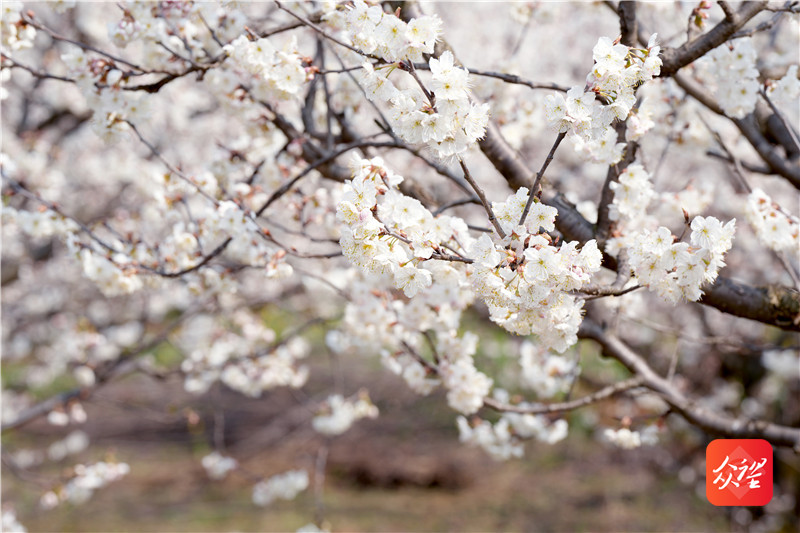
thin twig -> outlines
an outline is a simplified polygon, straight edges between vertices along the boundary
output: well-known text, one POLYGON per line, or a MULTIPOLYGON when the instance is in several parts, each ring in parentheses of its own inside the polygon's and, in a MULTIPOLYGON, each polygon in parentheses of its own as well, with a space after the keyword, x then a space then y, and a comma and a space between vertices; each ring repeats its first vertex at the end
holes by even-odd
MULTIPOLYGON (((470 68, 465 66, 469 74, 477 76, 495 78, 510 84, 517 84, 526 86, 532 89, 538 89, 553 90, 561 92, 567 92, 570 88, 558 84, 552 83, 535 82, 524 78, 518 75, 470 68)), ((418 70, 430 70, 429 64, 424 63, 414 63, 414 67, 418 70)))
POLYGON ((591 296, 584 299, 587 301, 604 297, 615 296, 621 296, 639 289, 644 286, 638 284, 624 289, 618 289, 612 286, 611 287, 595 286, 592 285, 580 288, 578 292, 589 295, 591 296))
POLYGON ((519 222, 519 225, 524 225, 526 219, 534 199, 537 195, 540 182, 547 168, 554 157, 555 152, 560 144, 566 136, 566 132, 560 132, 557 137, 539 171, 536 176, 529 192, 529 196, 519 222))
POLYGON ((26 71, 35 77, 41 79, 51 79, 71 83, 75 83, 75 80, 70 78, 50 74, 46 72, 37 70, 32 67, 20 63, 15 59, 13 59, 2 53, 2 57, 5 63, 2 68, 18 68, 26 71))
POLYGON ((500 237, 504 239, 506 235, 496 218, 496 217, 486 197, 484 192, 472 177, 463 159, 459 158, 460 165, 464 173, 464 177, 476 193, 488 215, 490 223, 492 224, 500 237))
POLYGON ((573 410, 596 403, 600 401, 620 394, 643 385, 644 379, 637 376, 606 387, 592 394, 570 401, 550 404, 514 405, 500 402, 492 398, 484 398, 484 406, 503 412, 508 412, 522 414, 542 414, 555 413, 573 410))
POLYGON ((798 150, 800 150, 800 140, 798 137, 797 133, 787 119, 785 115, 772 101, 767 94, 763 87, 762 87, 759 92, 762 97, 767 103, 786 128, 794 143, 798 150))
POLYGON ((365 53, 357 48, 342 41, 332 36, 312 22, 298 15, 287 8, 279 1, 274 1, 278 8, 286 12, 304 25, 307 26, 327 39, 360 55, 374 59, 380 59, 378 57, 365 53))
POLYGON ((320 528, 324 521, 325 510, 324 495, 324 485, 326 473, 326 467, 329 448, 327 439, 318 449, 315 462, 314 479, 315 518, 315 522, 320 528))
POLYGON ((154 156, 166 166, 168 170, 193 187, 197 192, 210 201, 217 207, 220 203, 212 196, 203 190, 203 188, 186 176, 169 162, 166 159, 155 146, 145 139, 136 126, 131 121, 125 120, 125 121, 143 144, 149 149, 154 156))
POLYGON ((474 195, 470 197, 461 199, 446 203, 441 206, 433 212, 433 217, 437 216, 446 210, 455 207, 468 204, 480 204, 480 199, 474 195))

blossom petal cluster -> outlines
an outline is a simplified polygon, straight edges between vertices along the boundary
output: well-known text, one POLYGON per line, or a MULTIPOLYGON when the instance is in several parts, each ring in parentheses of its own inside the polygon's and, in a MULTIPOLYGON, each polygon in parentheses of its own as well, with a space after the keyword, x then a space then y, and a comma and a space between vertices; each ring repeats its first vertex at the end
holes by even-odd
POLYGON ((790 66, 785 75, 779 80, 770 86, 768 92, 770 98, 778 105, 788 106, 796 103, 800 97, 800 79, 798 79, 798 65, 795 64, 790 66))
POLYGON ((376 69, 368 62, 363 63, 360 79, 369 100, 387 102, 391 108, 388 118, 393 130, 404 140, 413 144, 423 144, 440 160, 451 160, 459 156, 471 145, 484 136, 488 121, 488 104, 479 104, 470 101, 468 70, 456 66, 453 54, 446 50, 439 58, 430 58, 429 65, 431 76, 431 99, 420 90, 398 90, 389 78, 395 66, 376 69))
POLYGON ((800 220, 796 217, 790 215, 771 199, 763 190, 756 188, 748 196, 745 210, 747 218, 760 240, 770 248, 778 252, 797 252, 800 248, 800 220))
POLYGON ((577 363, 577 359, 558 354, 553 354, 530 342, 525 340, 520 347, 520 365, 521 369, 520 380, 521 385, 534 392, 538 398, 551 398, 557 394, 567 392, 581 370, 577 363))
POLYGON ((238 467, 238 463, 234 458, 224 456, 215 450, 214 452, 203 457, 201 461, 202 465, 206 471, 208 476, 212 479, 218 480, 223 479, 227 476, 228 472, 238 467))
POLYGON ((743 118, 754 110, 758 98, 759 84, 758 80, 759 72, 756 66, 757 54, 751 38, 747 37, 734 40, 728 45, 719 46, 707 54, 704 59, 706 65, 717 83, 716 98, 720 106, 728 117, 743 118))
POLYGON ((723 260, 724 254, 731 248, 735 227, 735 218, 724 225, 714 217, 697 217, 692 219, 690 243, 677 242, 668 228, 662 226, 656 231, 644 230, 634 235, 631 245, 628 249, 631 268, 639 282, 646 286, 671 303, 675 304, 681 300, 696 301, 702 296, 702 285, 715 282, 719 271, 725 264, 723 260))
POLYGON ((199 394, 207 391, 216 381, 220 381, 232 389, 251 397, 258 398, 266 390, 283 386, 298 388, 306 383, 309 371, 307 366, 297 363, 308 354, 309 346, 301 338, 294 338, 287 342, 274 345, 275 333, 254 317, 245 313, 239 313, 232 318, 240 331, 222 329, 213 324, 210 317, 201 315, 191 320, 174 342, 188 354, 181 364, 181 369, 185 376, 184 387, 188 392, 199 394))
POLYGON ((351 8, 346 12, 342 22, 353 45, 368 55, 376 55, 389 62, 404 60, 421 61, 424 54, 433 54, 435 43, 441 31, 442 21, 437 15, 427 15, 418 17, 406 22, 393 13, 385 13, 380 5, 369 5, 362 0, 355 0, 351 8))
MULTIPOLYGON (((657 35, 653 35, 645 49, 630 48, 605 37, 599 39, 593 50, 594 68, 586 78, 586 87, 575 86, 570 89, 565 96, 559 93, 547 96, 545 100, 545 115, 549 128, 561 133, 568 133, 574 142, 576 151, 585 155, 587 160, 608 165, 614 164, 620 160, 625 143, 618 143, 616 133, 612 125, 615 120, 626 120, 636 103, 635 89, 641 84, 650 80, 660 72, 661 61, 658 55, 661 48, 654 43, 657 35)), ((639 124, 637 134, 641 135, 646 129, 644 124, 639 124)))
POLYGON ((41 501, 42 506, 46 508, 52 508, 61 503, 67 501, 75 505, 79 505, 89 500, 96 491, 128 474, 131 468, 125 463, 114 463, 101 461, 90 465, 77 464, 74 468, 74 476, 66 484, 55 491, 48 492, 43 495, 41 501))
POLYGON ((616 221, 620 220, 635 221, 643 217, 647 207, 651 200, 656 196, 648 173, 641 164, 637 163, 628 166, 619 176, 618 181, 610 183, 610 188, 614 193, 614 197, 609 209, 609 218, 616 221))
POLYGON ((353 161, 353 177, 345 186, 342 199, 337 206, 337 217, 342 225, 340 242, 344 255, 353 263, 374 274, 392 276, 395 287, 402 290, 409 299, 433 283, 433 272, 422 265, 436 254, 442 253, 444 244, 458 248, 458 236, 468 236, 466 224, 460 219, 444 215, 435 218, 418 200, 404 195, 396 189, 403 178, 388 170, 380 158, 366 160, 356 157, 353 161))
POLYGON ((607 427, 602 434, 604 439, 620 448, 628 450, 637 448, 643 445, 655 445, 658 441, 658 427, 655 425, 650 425, 642 431, 635 431, 628 428, 622 428, 615 430, 607 427))
MULTIPOLYGON (((563 418, 552 422, 542 415, 525 414, 505 412, 495 424, 479 418, 475 418, 470 422, 464 416, 457 417, 457 425, 461 442, 482 448, 494 459, 499 461, 522 457, 524 452, 523 444, 525 440, 535 439, 550 444, 554 444, 566 438, 568 430, 568 423, 563 418)), ((510 398, 506 390, 497 388, 494 392, 494 398, 506 404, 510 398)), ((532 405, 524 402, 517 406, 523 408, 532 405)))
POLYGON ((367 393, 362 393, 356 401, 349 400, 338 394, 330 396, 325 402, 320 413, 312 419, 312 427, 319 433, 330 436, 342 434, 348 430, 355 421, 364 418, 377 418, 379 409, 369 400, 367 393))
POLYGON ((522 335, 536 334, 542 347, 562 352, 577 341, 577 331, 581 321, 583 301, 570 294, 588 282, 592 274, 601 268, 602 255, 594 240, 587 241, 579 250, 577 241, 556 245, 546 232, 554 229, 555 209, 535 200, 524 225, 518 225, 528 196, 528 189, 521 188, 504 202, 494 202, 492 207, 507 236, 502 239, 495 234, 485 234, 475 241, 470 249, 470 255, 473 259, 471 279, 473 290, 487 302, 491 319, 509 331, 522 335))
POLYGON ((294 499, 297 495, 308 487, 309 483, 308 473, 304 470, 293 470, 270 477, 268 480, 259 482, 254 486, 252 496, 253 502, 259 506, 266 506, 279 499, 288 500, 294 499))
POLYGON ((296 43, 293 39, 281 50, 277 49, 268 39, 262 38, 253 41, 242 35, 222 48, 228 55, 235 72, 240 79, 248 84, 250 92, 255 98, 269 101, 286 100, 301 96, 301 90, 308 78, 301 58, 296 49, 296 43))
POLYGON ((23 2, 17 1, 5 1, 0 9, 0 47, 4 50, 15 51, 32 47, 34 39, 36 35, 36 30, 32 25, 25 23, 21 14, 24 6, 23 2))

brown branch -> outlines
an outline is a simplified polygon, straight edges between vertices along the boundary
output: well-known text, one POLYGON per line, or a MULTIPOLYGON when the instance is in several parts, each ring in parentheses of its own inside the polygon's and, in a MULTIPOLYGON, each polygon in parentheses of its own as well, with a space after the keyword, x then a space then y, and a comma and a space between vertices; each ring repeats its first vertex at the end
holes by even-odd
POLYGON ((459 163, 464 173, 464 176, 466 180, 472 187, 476 193, 488 216, 490 223, 492 224, 500 238, 505 238, 506 234, 498 222, 489 202, 486 197, 484 192, 478 184, 476 183, 471 174, 463 159, 459 159, 459 163))
POLYGON ((638 28, 638 23, 636 17, 636 2, 629 0, 623 0, 618 3, 617 11, 619 16, 620 26, 620 32, 621 36, 620 41, 624 46, 632 47, 636 45, 638 28))
POLYGON ((140 265, 139 267, 153 274, 168 278, 176 278, 197 270, 208 264, 213 259, 221 254, 233 240, 233 237, 228 237, 212 251, 203 257, 203 259, 194 265, 178 271, 170 272, 148 267, 144 265, 140 265))
POLYGON ((737 282, 731 279, 723 277, 718 277, 714 284, 704 290, 704 294, 698 302, 708 305, 728 314, 761 322, 791 331, 800 331, 800 293, 793 289, 779 285, 772 285, 764 287, 755 287, 737 282))
POLYGON ((644 381, 642 377, 638 376, 610 385, 593 393, 574 400, 564 402, 547 404, 536 404, 524 406, 508 404, 489 398, 484 398, 484 406, 488 407, 497 411, 524 414, 542 414, 555 413, 573 410, 596 403, 605 399, 613 397, 643 385, 644 381))
POLYGON ((696 399, 687 397, 671 382, 657 374, 642 357, 616 336, 589 319, 584 319, 578 334, 580 338, 595 340, 602 348, 603 354, 619 361, 636 376, 643 379, 643 385, 655 392, 670 405, 673 411, 681 415, 692 424, 712 434, 733 438, 762 438, 776 445, 792 447, 800 453, 800 428, 787 427, 760 420, 754 420, 743 418, 734 418, 717 413, 700 406, 696 399))
POLYGON ((787 179, 795 188, 800 189, 800 165, 789 163, 763 135, 753 113, 742 119, 733 119, 733 121, 768 166, 776 173, 787 179))
POLYGON ((519 222, 519 225, 524 225, 526 219, 532 205, 534 198, 538 196, 539 185, 544 173, 551 162, 557 149, 565 137, 567 132, 560 132, 557 137, 540 169, 537 174, 532 185, 531 185, 528 198, 519 222))
POLYGON ((3 65, 3 68, 18 68, 26 71, 36 78, 41 79, 51 79, 64 82, 75 83, 75 80, 70 78, 55 75, 42 71, 36 70, 35 68, 22 64, 3 53, 2 56, 3 61, 7 63, 3 65))
POLYGON ((636 285, 626 288, 621 288, 613 286, 603 286, 589 285, 580 288, 577 292, 591 296, 594 298, 585 298, 589 300, 601 297, 614 296, 621 296, 644 287, 641 285, 636 285))
POLYGON ((726 42, 730 37, 767 6, 767 0, 758 0, 760 1, 743 2, 740 8, 729 17, 727 17, 708 32, 688 42, 677 48, 668 48, 662 51, 662 63, 660 77, 671 77, 682 68, 698 59, 711 50, 726 42))
MULTIPOLYGON (((544 89, 553 90, 561 92, 567 92, 569 88, 555 83, 537 82, 532 81, 515 74, 505 73, 476 69, 464 66, 468 71, 470 75, 493 78, 498 79, 507 83, 523 85, 533 89, 544 89)), ((428 63, 414 63, 414 68, 418 70, 430 70, 428 63)))
MULTIPOLYGON (((774 173, 781 175, 795 187, 800 189, 800 165, 792 164, 777 151, 774 145, 769 142, 761 131, 756 116, 758 111, 740 119, 735 118, 731 119, 762 159, 774 173)), ((690 78, 679 73, 672 77, 684 91, 715 113, 725 117, 725 113, 706 89, 690 78)), ((773 122, 774 127, 782 126, 779 119, 773 122)))

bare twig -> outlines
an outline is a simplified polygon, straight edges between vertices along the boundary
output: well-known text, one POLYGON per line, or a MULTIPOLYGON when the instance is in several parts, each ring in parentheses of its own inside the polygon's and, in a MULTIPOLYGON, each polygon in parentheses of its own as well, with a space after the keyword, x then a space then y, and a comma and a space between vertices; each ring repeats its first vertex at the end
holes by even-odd
POLYGON ((566 132, 560 132, 556 138, 547 156, 533 182, 530 189, 528 198, 522 214, 520 218, 519 225, 524 225, 526 219, 532 205, 534 198, 538 196, 538 191, 540 182, 547 168, 554 157, 555 152, 566 135, 566 132))
MULTIPOLYGON (((540 89, 553 90, 561 92, 567 92, 570 88, 557 84, 553 83, 535 82, 524 78, 518 75, 478 69, 473 69, 465 66, 470 75, 485 77, 495 78, 510 84, 517 84, 526 86, 532 89, 540 89)), ((425 63, 413 63, 416 70, 430 70, 429 65, 425 63)))
POLYGON ((644 384, 644 378, 637 376, 632 378, 610 385, 591 394, 570 401, 557 403, 545 404, 514 405, 500 402, 492 398, 484 398, 484 406, 488 407, 497 411, 524 414, 542 414, 555 413, 575 410, 621 394, 641 386, 644 384))
POLYGON ((636 284, 636 285, 623 289, 610 286, 599 286, 591 285, 582 287, 578 292, 584 294, 592 296, 584 299, 588 301, 599 298, 611 296, 621 296, 639 289, 644 286, 636 284))
POLYGON ((437 216, 446 210, 455 207, 468 204, 480 204, 480 199, 474 195, 470 197, 461 199, 446 203, 441 206, 433 212, 433 216, 437 216))
POLYGON ((70 78, 55 75, 42 71, 37 70, 34 68, 21 63, 16 60, 11 58, 5 54, 2 54, 3 62, 3 68, 18 68, 28 72, 36 78, 43 79, 51 79, 64 82, 75 83, 75 80, 70 78))
POLYGON ((463 159, 459 159, 460 165, 464 173, 464 177, 476 193, 488 216, 491 224, 492 224, 500 238, 505 238, 506 235, 496 218, 491 206, 486 197, 484 192, 472 177, 463 159))

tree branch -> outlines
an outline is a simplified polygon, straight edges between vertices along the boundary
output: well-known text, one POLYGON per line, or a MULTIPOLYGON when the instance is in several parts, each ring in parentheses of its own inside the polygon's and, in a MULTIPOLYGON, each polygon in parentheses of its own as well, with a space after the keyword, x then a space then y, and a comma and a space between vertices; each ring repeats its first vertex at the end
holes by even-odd
POLYGON ((688 42, 677 48, 668 48, 662 51, 662 63, 660 77, 671 77, 682 68, 698 59, 708 52, 724 43, 737 31, 767 6, 767 0, 758 0, 760 1, 743 2, 740 8, 729 17, 727 17, 708 32, 688 42))
POLYGON ((635 46, 637 40, 638 24, 636 17, 636 2, 629 0, 621 0, 618 5, 617 10, 619 17, 620 24, 621 44, 630 47, 635 46))
POLYGON ((488 407, 497 411, 524 414, 542 414, 555 413, 574 410, 618 395, 640 386, 644 383, 644 378, 637 376, 632 378, 610 385, 593 393, 571 401, 547 404, 536 404, 524 406, 503 403, 491 398, 484 398, 484 406, 488 407))
POLYGON ((710 433, 732 438, 762 438, 776 445, 792 447, 796 452, 800 452, 800 428, 787 427, 764 421, 730 417, 718 414, 698 405, 697 401, 684 395, 675 384, 660 376, 650 367, 644 359, 621 340, 590 319, 584 319, 578 334, 579 338, 595 340, 602 348, 603 354, 618 360, 636 376, 643 379, 643 385, 657 393, 670 405, 672 409, 694 425, 710 433))

